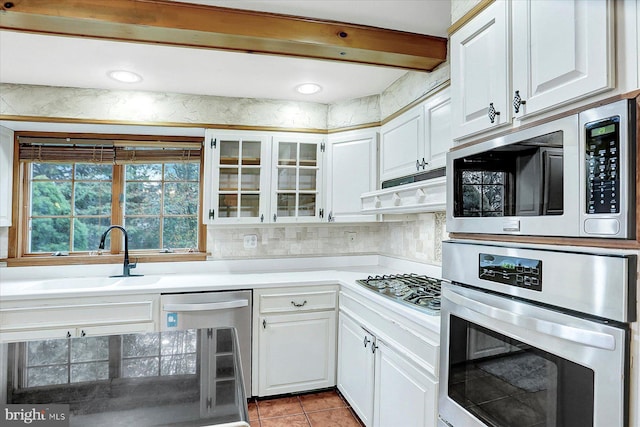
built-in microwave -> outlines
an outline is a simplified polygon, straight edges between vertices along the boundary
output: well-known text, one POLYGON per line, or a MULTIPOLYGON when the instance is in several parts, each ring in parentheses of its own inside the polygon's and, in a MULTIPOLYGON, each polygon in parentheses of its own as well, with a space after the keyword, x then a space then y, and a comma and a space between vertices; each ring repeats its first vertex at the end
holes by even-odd
POLYGON ((636 105, 634 100, 622 100, 491 139, 452 150, 447 156, 447 232, 459 233, 505 234, 547 236, 588 237, 630 239, 635 237, 635 171, 636 105))

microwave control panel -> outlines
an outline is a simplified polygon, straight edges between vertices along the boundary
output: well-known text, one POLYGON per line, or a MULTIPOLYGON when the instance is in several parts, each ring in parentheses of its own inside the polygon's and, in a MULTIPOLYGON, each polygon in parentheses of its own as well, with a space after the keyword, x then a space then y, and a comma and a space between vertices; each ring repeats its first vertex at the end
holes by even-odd
POLYGON ((586 134, 585 154, 586 164, 586 214, 616 214, 620 212, 620 117, 616 116, 605 120, 586 124, 585 128, 586 134))
POLYGON ((481 279, 512 286, 524 288, 536 291, 542 291, 542 261, 539 260, 517 257, 480 253, 479 256, 479 262, 478 277, 481 279))

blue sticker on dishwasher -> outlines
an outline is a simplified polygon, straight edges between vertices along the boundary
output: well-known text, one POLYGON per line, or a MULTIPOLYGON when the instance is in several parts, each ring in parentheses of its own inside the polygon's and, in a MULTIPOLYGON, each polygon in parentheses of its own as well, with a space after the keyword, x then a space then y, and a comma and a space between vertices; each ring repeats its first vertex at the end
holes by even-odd
POLYGON ((165 325, 169 328, 178 326, 178 313, 174 312, 169 312, 166 317, 167 325, 165 325))

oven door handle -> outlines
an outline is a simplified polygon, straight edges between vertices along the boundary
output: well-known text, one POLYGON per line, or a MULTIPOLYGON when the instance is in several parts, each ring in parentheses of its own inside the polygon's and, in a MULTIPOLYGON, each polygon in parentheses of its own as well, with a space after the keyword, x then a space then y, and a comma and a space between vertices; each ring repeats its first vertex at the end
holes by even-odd
POLYGON ((241 300, 235 300, 219 302, 203 303, 168 303, 163 305, 163 311, 168 312, 185 312, 208 311, 220 310, 227 309, 244 307, 248 306, 248 300, 243 299, 241 300))
POLYGON ((533 317, 521 315, 495 307, 486 304, 466 297, 451 290, 450 292, 446 292, 443 296, 453 302, 479 314, 501 321, 521 327, 527 328, 544 334, 568 341, 596 348, 607 350, 615 350, 616 346, 615 336, 605 333, 592 331, 547 321, 533 317))

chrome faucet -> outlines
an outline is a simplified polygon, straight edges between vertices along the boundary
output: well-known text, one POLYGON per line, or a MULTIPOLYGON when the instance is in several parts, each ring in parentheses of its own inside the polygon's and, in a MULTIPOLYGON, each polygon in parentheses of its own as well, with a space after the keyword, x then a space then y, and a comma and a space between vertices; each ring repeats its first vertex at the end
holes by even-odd
POLYGON ((142 276, 144 275, 132 274, 130 272, 131 269, 136 268, 137 263, 129 263, 128 240, 128 236, 127 232, 123 226, 117 225, 112 225, 102 234, 99 245, 99 249, 104 249, 106 237, 110 230, 116 228, 122 231, 124 235, 124 258, 123 271, 122 275, 115 275, 109 277, 125 277, 138 276, 142 276))

